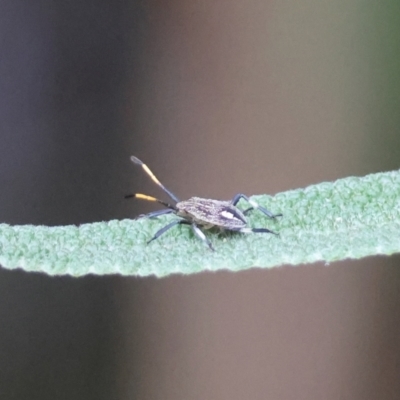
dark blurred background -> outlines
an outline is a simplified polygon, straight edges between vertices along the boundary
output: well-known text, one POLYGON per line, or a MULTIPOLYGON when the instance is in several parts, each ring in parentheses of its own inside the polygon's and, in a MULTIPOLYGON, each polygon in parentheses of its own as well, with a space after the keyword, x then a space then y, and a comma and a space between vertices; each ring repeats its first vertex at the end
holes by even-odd
MULTIPOLYGON (((128 160, 132 153, 146 161, 169 188, 183 198, 194 196, 228 199, 238 192, 250 194, 275 193, 323 181, 399 168, 400 154, 400 2, 319 1, 158 1, 98 0, 94 1, 6 0, 0 1, 0 197, 0 221, 11 224, 65 225, 126 218, 151 210, 151 205, 122 199, 124 194, 138 190, 150 194, 161 195, 145 175, 128 160)), ((224 272, 162 278, 102 277, 51 277, 19 271, 0 270, 0 399, 174 399, 398 399, 400 390, 400 287, 399 256, 334 263, 232 273, 224 272)))

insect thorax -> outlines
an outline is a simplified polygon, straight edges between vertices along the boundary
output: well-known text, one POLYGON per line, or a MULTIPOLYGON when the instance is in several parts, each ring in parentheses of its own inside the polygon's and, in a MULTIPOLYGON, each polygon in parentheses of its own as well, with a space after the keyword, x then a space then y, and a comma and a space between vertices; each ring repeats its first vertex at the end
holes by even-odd
POLYGON ((209 199, 205 199, 196 197, 176 203, 176 207, 178 210, 177 215, 208 228, 215 226, 219 227, 223 229, 234 230, 245 227, 247 224, 244 214, 236 207, 232 205, 230 201, 222 201, 209 199))

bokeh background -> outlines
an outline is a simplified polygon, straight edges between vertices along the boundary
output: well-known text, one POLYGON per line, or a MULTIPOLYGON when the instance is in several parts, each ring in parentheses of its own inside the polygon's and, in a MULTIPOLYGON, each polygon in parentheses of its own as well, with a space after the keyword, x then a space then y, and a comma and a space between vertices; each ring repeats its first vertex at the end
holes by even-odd
MULTIPOLYGON (((146 161, 168 187, 182 198, 193 196, 228 199, 238 192, 249 194, 275 193, 328 180, 400 168, 400 3, 395 1, 260 1, 131 1, 127 0, 51 1, 2 0, 0 4, 0 221, 11 224, 65 225, 126 218, 151 210, 153 205, 123 200, 123 194, 135 191, 161 195, 145 175, 128 160, 132 153, 146 161)), ((363 399, 399 399, 400 387, 400 287, 399 256, 264 270, 254 269, 238 273, 221 272, 163 278, 103 277, 53 277, 0 269, 0 399, 175 399, 363 399)))

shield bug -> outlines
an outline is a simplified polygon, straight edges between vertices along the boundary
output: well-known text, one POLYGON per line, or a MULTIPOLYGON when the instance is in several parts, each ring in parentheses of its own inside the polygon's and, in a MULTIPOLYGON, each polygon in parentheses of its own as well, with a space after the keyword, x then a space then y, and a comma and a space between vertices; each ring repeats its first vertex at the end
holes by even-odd
POLYGON ((205 235, 202 229, 209 229, 215 227, 221 230, 232 231, 244 233, 271 233, 277 235, 276 233, 266 228, 250 228, 246 219, 246 214, 255 209, 260 211, 267 216, 273 219, 283 214, 273 214, 265 208, 260 206, 255 202, 243 194, 238 194, 230 201, 224 201, 194 197, 187 200, 181 201, 158 180, 149 167, 136 157, 131 155, 131 161, 136 164, 140 165, 146 173, 152 180, 156 184, 173 200, 173 204, 164 201, 148 195, 138 193, 126 195, 125 198, 135 198, 158 203, 166 207, 166 209, 155 211, 145 215, 145 217, 152 218, 162 215, 173 213, 179 217, 160 229, 155 234, 147 243, 152 242, 173 227, 177 225, 190 225, 195 235, 207 244, 210 249, 214 251, 212 244, 205 235), (236 204, 242 199, 246 201, 251 205, 245 211, 241 211, 236 204))

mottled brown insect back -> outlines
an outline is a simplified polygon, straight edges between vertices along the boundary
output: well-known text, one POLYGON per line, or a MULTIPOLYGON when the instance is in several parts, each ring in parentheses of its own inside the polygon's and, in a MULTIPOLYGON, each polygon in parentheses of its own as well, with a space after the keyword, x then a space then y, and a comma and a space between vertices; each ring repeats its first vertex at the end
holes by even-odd
POLYGON ((196 236, 206 243, 211 250, 215 250, 212 245, 200 228, 205 229, 216 227, 222 230, 234 231, 244 233, 271 233, 276 235, 276 233, 266 228, 249 228, 246 218, 246 214, 256 208, 270 218, 275 218, 283 214, 273 214, 243 194, 238 194, 230 201, 223 201, 193 197, 185 201, 181 201, 159 181, 147 165, 136 157, 131 156, 131 161, 141 166, 154 182, 173 200, 175 204, 170 204, 154 197, 139 193, 126 195, 125 198, 136 198, 149 201, 157 202, 165 206, 166 209, 155 211, 144 216, 149 218, 153 218, 161 215, 173 213, 177 215, 178 219, 171 222, 156 232, 155 234, 148 242, 148 244, 176 225, 181 224, 190 225, 196 236), (246 201, 252 206, 242 212, 236 205, 242 199, 246 201))
POLYGON ((218 227, 222 229, 227 229, 234 230, 244 228, 247 224, 244 214, 236 207, 232 206, 231 202, 205 199, 197 197, 193 197, 185 201, 178 202, 176 205, 177 211, 178 209, 177 215, 187 219, 191 219, 196 223, 207 229, 214 227, 218 227))

